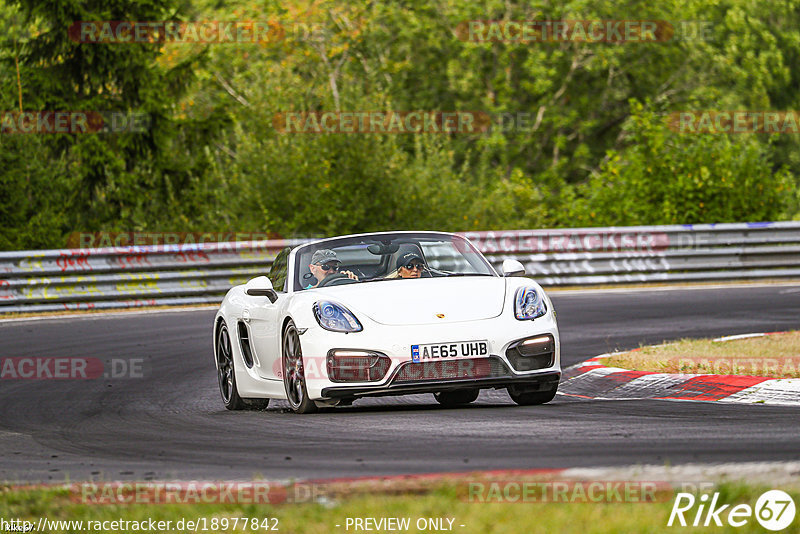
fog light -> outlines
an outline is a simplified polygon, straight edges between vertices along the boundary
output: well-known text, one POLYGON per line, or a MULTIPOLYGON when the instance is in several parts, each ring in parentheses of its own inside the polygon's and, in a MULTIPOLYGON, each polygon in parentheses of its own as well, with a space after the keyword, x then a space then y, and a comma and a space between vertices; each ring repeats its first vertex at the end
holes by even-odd
POLYGON ((517 371, 528 371, 548 368, 554 364, 555 352, 555 340, 552 335, 548 334, 521 340, 510 345, 506 352, 506 355, 513 368, 517 371))
POLYGON ((551 337, 547 336, 539 336, 539 337, 528 339, 520 343, 518 347, 519 351, 522 356, 530 356, 553 351, 553 341, 551 337))

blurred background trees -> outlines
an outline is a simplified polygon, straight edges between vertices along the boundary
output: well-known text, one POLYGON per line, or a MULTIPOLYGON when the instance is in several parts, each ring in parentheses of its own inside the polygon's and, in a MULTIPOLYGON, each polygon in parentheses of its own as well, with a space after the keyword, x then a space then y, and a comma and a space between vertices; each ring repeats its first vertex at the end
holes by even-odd
POLYGON ((0 135, 0 249, 63 247, 67 233, 80 231, 251 231, 309 235, 390 229, 458 230, 774 220, 800 218, 800 136, 788 134, 680 134, 668 129, 664 119, 670 112, 689 109, 800 110, 800 0, 668 0, 656 3, 573 0, 555 6, 545 2, 432 0, 352 2, 321 0, 0 0, 0 110, 19 110, 18 66, 24 110, 87 110, 148 112, 153 127, 142 133, 79 135, 0 135), (464 110, 535 117, 525 128, 496 128, 480 134, 282 134, 273 127, 273 115, 281 111, 464 110), (459 39, 459 26, 469 20, 555 20, 606 19, 691 21, 673 41, 649 43, 476 43, 459 39), (75 20, 259 20, 287 30, 282 38, 260 43, 184 44, 101 44, 72 42, 67 30, 75 20), (707 39, 685 33, 705 27, 707 39))

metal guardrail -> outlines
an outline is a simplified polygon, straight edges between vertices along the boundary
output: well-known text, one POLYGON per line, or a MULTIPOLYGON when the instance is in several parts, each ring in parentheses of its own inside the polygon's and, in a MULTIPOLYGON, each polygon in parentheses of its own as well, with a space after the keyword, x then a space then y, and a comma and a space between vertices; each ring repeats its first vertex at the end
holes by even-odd
POLYGON ((273 259, 282 248, 299 244, 301 240, 236 241, 235 242, 56 250, 17 252, 0 252, 0 313, 119 308, 183 304, 218 303, 228 289, 268 270, 273 259))
MULTIPOLYGON (((529 275, 545 286, 800 278, 800 222, 685 225, 473 232, 463 234, 472 240, 494 265, 498 266, 507 258, 518 259, 524 264, 529 275)), ((8 252, 0 252, 0 313, 120 308, 184 304, 218 303, 230 287, 267 272, 273 259, 282 248, 299 244, 304 240, 268 240, 184 245, 137 246, 112 248, 8 252)))
POLYGON ((673 282, 747 280, 777 278, 800 278, 800 221, 786 222, 738 223, 625 227, 465 233, 495 265, 507 258, 519 259, 526 267, 527 273, 545 286, 673 282))

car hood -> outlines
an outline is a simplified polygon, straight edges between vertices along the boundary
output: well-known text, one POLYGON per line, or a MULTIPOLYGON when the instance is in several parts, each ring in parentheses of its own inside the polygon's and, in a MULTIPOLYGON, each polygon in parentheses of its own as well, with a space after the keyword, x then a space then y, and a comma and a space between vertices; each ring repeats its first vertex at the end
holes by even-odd
POLYGON ((465 276, 461 277, 405 280, 400 279, 371 282, 332 288, 321 289, 320 293, 348 307, 358 316, 365 315, 375 322, 388 325, 411 325, 481 320, 499 316, 503 310, 506 288, 505 280, 500 277, 478 276, 465 276))

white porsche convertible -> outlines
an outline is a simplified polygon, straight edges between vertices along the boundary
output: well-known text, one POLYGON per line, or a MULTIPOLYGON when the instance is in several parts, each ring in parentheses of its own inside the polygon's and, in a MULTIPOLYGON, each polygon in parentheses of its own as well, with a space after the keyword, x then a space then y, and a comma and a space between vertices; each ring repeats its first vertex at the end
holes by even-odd
POLYGON ((214 320, 214 353, 222 399, 227 409, 264 408, 271 399, 285 399, 296 413, 308 413, 325 406, 347 405, 362 397, 430 393, 443 405, 459 405, 475 401, 481 388, 505 388, 514 402, 521 405, 543 404, 554 398, 560 379, 560 345, 554 308, 539 284, 523 276, 525 268, 517 260, 505 260, 500 274, 466 238, 454 234, 434 232, 388 232, 335 237, 284 249, 275 259, 269 273, 229 290, 214 320))

